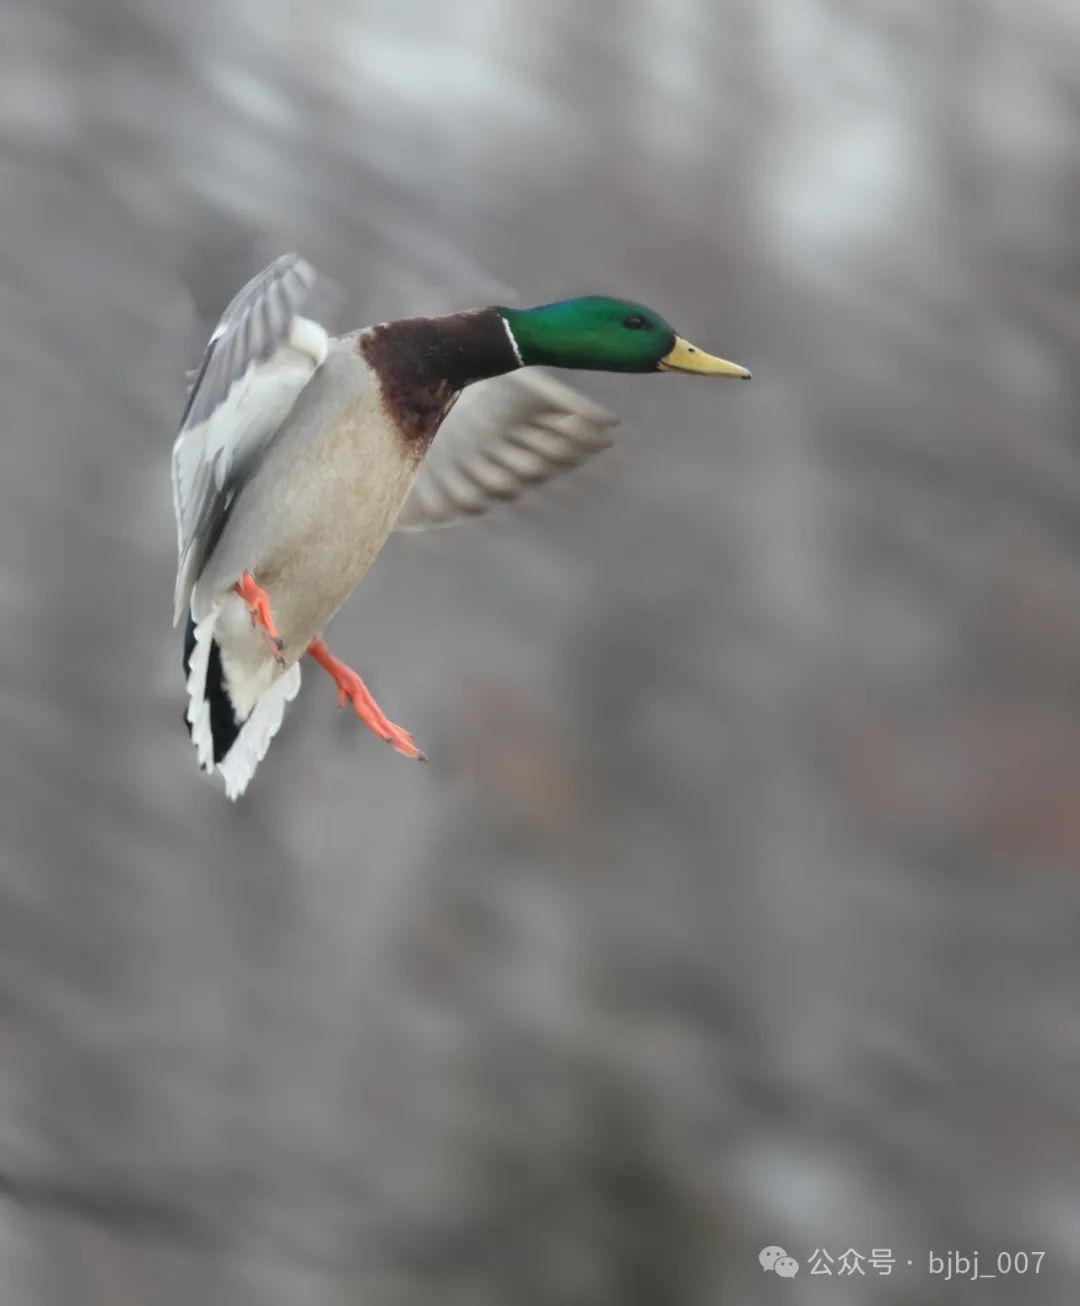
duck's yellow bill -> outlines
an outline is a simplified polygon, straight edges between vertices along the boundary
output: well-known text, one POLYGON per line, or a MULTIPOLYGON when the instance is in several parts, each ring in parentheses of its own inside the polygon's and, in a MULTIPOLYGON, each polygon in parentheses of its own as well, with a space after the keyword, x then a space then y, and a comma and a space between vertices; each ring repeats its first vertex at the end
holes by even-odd
POLYGON ((737 364, 705 353, 682 338, 677 336, 673 348, 659 363, 660 370, 716 376, 724 376, 751 379, 751 372, 737 364))

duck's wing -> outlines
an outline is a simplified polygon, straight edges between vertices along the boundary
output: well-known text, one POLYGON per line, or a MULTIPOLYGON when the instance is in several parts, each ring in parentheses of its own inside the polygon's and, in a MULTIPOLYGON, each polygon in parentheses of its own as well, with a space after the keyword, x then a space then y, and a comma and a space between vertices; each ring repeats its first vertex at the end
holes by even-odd
POLYGON ((463 392, 434 440, 396 524, 397 530, 414 531, 450 524, 465 517, 477 516, 579 466, 612 444, 608 433, 619 418, 546 372, 531 368, 472 385, 463 392))
POLYGON ((328 337, 322 326, 296 315, 316 277, 313 268, 297 254, 285 254, 251 280, 231 302, 211 336, 190 390, 173 451, 172 472, 179 559, 174 601, 174 625, 187 610, 195 582, 222 529, 238 484, 287 418, 299 394, 326 357, 328 337))

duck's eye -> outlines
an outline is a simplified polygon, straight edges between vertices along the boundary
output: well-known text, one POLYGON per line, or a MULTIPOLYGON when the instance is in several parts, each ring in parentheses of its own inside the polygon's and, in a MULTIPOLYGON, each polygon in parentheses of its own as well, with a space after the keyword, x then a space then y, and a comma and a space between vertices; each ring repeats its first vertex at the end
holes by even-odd
POLYGON ((625 319, 624 324, 628 329, 635 330, 643 329, 646 325, 645 319, 639 315, 634 314, 625 319))

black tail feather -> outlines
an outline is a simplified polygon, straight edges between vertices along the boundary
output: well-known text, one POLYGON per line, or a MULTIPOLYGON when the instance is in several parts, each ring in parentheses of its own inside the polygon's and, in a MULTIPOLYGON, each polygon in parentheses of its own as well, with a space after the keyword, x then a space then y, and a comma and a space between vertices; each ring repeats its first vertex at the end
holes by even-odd
MULTIPOLYGON (((210 709, 210 721, 215 763, 220 763, 224 759, 238 736, 243 722, 237 719, 225 686, 220 651, 217 641, 212 641, 208 661, 205 696, 210 709)), ((191 656, 195 646, 195 621, 189 614, 184 643, 183 666, 186 678, 189 672, 191 656)), ((192 727, 185 719, 190 735, 192 727)))

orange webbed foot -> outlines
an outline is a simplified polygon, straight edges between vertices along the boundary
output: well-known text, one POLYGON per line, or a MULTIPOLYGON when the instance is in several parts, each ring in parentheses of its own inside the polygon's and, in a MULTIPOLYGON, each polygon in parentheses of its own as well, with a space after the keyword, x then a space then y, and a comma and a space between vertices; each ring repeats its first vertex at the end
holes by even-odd
POLYGON ((425 761, 426 757, 418 747, 409 732, 389 720, 379 707, 359 674, 330 652, 324 640, 316 639, 308 648, 308 653, 331 677, 337 686, 339 707, 351 704, 357 715, 379 738, 391 744, 397 751, 410 758, 425 761))

